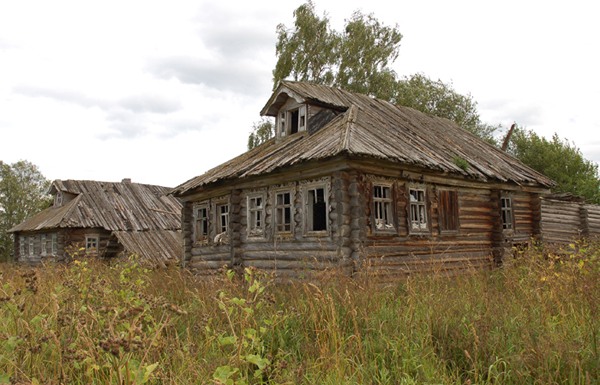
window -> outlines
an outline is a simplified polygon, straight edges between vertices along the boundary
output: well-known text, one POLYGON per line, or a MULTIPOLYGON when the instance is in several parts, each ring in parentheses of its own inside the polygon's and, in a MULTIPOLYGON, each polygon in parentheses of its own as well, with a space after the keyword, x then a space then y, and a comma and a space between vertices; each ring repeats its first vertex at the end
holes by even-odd
POLYGON ((52 256, 53 255, 57 255, 58 248, 57 241, 57 234, 51 234, 50 240, 51 244, 51 248, 50 246, 52 256))
POLYGON ((41 255, 44 256, 47 254, 47 246, 46 242, 47 238, 45 234, 42 234, 41 237, 40 248, 41 246, 41 255))
POLYGON ((194 229, 195 235, 195 242, 202 242, 208 239, 209 226, 208 211, 208 206, 203 205, 198 207, 195 207, 194 212, 194 217, 195 225, 194 229))
POLYGON ((29 249, 28 251, 30 256, 33 256, 34 254, 34 243, 35 239, 34 236, 29 236, 29 249))
POLYGON ((509 230, 513 229, 513 220, 512 205, 512 201, 510 197, 501 197, 501 208, 502 226, 504 230, 509 230))
POLYGON ((19 239, 19 248, 20 256, 24 256, 25 254, 25 238, 24 236, 20 236, 19 239))
POLYGON ((373 187, 373 197, 375 226, 376 230, 387 230, 394 229, 394 226, 392 210, 392 202, 393 202, 391 190, 391 186, 375 185, 373 187))
POLYGON ((91 253, 96 253, 98 250, 98 236, 96 235, 86 235, 86 252, 91 253))
POLYGON ((261 195, 257 196, 249 196, 247 199, 247 224, 248 237, 256 237, 263 236, 264 232, 264 197, 261 195))
POLYGON ((425 190, 420 188, 409 188, 410 222, 410 230, 413 232, 423 232, 428 230, 427 215, 426 203, 425 198, 425 190))
POLYGON ((54 206, 58 207, 62 205, 63 203, 63 194, 61 191, 57 191, 56 195, 55 196, 54 206))
POLYGON ((450 190, 439 190, 439 221, 440 231, 457 231, 459 227, 458 192, 450 190))
POLYGON ((327 205, 325 197, 326 192, 324 187, 309 187, 306 191, 306 209, 305 213, 306 221, 306 231, 327 231, 327 205))
POLYGON ((292 208, 291 193, 288 191, 285 192, 280 192, 276 193, 275 198, 275 232, 292 232, 292 208))
POLYGON ((217 233, 219 234, 223 233, 227 233, 229 229, 229 204, 225 203, 225 204, 216 204, 217 226, 217 233))

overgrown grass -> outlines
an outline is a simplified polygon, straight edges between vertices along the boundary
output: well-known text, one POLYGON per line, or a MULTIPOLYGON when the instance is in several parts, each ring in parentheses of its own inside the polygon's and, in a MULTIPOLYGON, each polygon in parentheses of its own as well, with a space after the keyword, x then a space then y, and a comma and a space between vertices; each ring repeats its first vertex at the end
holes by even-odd
POLYGON ((133 260, 111 265, 81 258, 68 266, 53 265, 35 269, 9 265, 0 266, 0 383, 45 384, 465 384, 600 384, 600 245, 578 244, 555 252, 533 249, 522 252, 511 266, 485 272, 472 272, 453 278, 429 275, 412 276, 393 285, 332 276, 309 283, 277 284, 257 271, 246 270, 242 277, 226 273, 211 282, 201 281, 178 269, 147 271, 133 260))

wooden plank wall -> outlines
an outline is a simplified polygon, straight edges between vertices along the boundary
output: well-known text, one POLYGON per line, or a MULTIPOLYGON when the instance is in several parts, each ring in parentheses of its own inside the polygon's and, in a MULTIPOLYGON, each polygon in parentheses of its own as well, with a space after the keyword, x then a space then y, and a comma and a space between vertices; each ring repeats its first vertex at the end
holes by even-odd
POLYGON ((584 215, 587 220, 587 235, 591 238, 600 238, 600 206, 596 205, 584 205, 583 208, 585 214, 584 215))
POLYGON ((577 202, 555 200, 551 199, 542 199, 541 208, 542 216, 541 226, 542 238, 545 243, 569 243, 583 235, 584 231, 582 224, 581 211, 581 203, 577 202))

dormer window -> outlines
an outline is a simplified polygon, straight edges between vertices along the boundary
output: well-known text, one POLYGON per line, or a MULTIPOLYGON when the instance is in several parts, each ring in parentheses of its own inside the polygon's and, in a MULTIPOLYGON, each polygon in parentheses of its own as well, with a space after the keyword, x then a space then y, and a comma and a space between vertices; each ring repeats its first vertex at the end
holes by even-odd
POLYGON ((57 192, 54 199, 54 206, 58 207, 62 206, 63 202, 63 194, 61 191, 57 191, 57 192))
POLYGON ((302 131, 306 131, 307 122, 306 111, 306 106, 302 105, 298 107, 297 104, 295 108, 290 108, 280 111, 278 118, 278 122, 279 134, 282 137, 288 135, 294 134, 302 131))

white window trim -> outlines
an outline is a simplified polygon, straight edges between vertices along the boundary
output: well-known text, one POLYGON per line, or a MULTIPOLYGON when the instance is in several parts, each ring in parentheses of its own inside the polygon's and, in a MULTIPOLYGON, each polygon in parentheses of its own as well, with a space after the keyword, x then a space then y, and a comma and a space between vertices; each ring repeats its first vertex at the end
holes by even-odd
POLYGON ((212 218, 210 218, 214 220, 214 226, 212 226, 214 230, 214 237, 213 242, 216 244, 223 244, 228 243, 228 238, 230 233, 231 225, 230 221, 231 211, 231 207, 228 196, 217 198, 212 200, 211 204, 212 214, 212 218), (226 219, 225 227, 226 227, 225 231, 222 231, 222 219, 224 215, 226 219), (221 213, 220 207, 227 206, 227 213, 221 213))
POLYGON ((266 195, 263 191, 259 193, 249 193, 246 198, 246 238, 265 238, 266 234, 266 195), (251 206, 251 201, 256 201, 256 199, 261 199, 261 205, 256 207, 251 206), (255 223, 257 216, 252 214, 260 213, 260 224, 255 223))
POLYGON ((275 234, 293 234, 295 227, 294 215, 295 213, 295 187, 290 186, 286 188, 279 188, 272 191, 273 197, 273 217, 272 221, 273 225, 273 230, 275 234), (277 198, 278 194, 284 194, 289 192, 290 198, 289 208, 290 210, 290 217, 289 230, 279 230, 278 215, 278 209, 288 207, 285 204, 281 205, 277 205, 277 198))
POLYGON ((372 183, 373 216, 373 230, 377 232, 383 232, 387 233, 396 231, 396 223, 394 212, 395 212, 394 207, 395 202, 394 197, 394 190, 393 183, 388 183, 376 181, 372 183), (378 204, 383 204, 382 209, 387 212, 388 219, 388 223, 384 223, 381 218, 377 218, 378 208, 378 204), (388 189, 389 193, 389 197, 375 197, 375 187, 379 187, 383 189, 388 189), (385 207, 386 202, 388 205, 386 211, 385 207))
POLYGON ((56 233, 52 233, 54 234, 51 234, 51 255, 57 255, 58 251, 58 237, 56 233))
POLYGON ((40 252, 41 256, 45 256, 47 255, 47 251, 46 238, 47 238, 46 234, 41 234, 40 239, 40 247, 41 251, 40 252))
POLYGON ((300 186, 301 186, 300 190, 302 195, 302 200, 303 208, 302 212, 303 216, 303 227, 304 235, 328 235, 331 230, 330 219, 330 196, 329 196, 331 189, 329 178, 322 178, 324 179, 313 181, 301 182, 300 186), (309 230, 309 226, 310 216, 312 212, 312 207, 309 207, 309 191, 323 188, 325 208, 325 230, 309 230))
POLYGON ((408 222, 409 232, 412 234, 425 234, 430 232, 429 223, 429 219, 427 203, 427 188, 424 186, 416 186, 408 186, 408 222), (411 191, 415 191, 423 193, 423 201, 413 201, 411 191), (416 208, 417 221, 412 220, 414 211, 412 207, 416 208), (414 226, 415 222, 419 222, 418 227, 414 226), (424 218, 424 222, 420 221, 424 218))
POLYGON ((32 235, 30 235, 28 241, 28 254, 29 256, 33 256, 34 255, 34 251, 35 237, 32 235))

